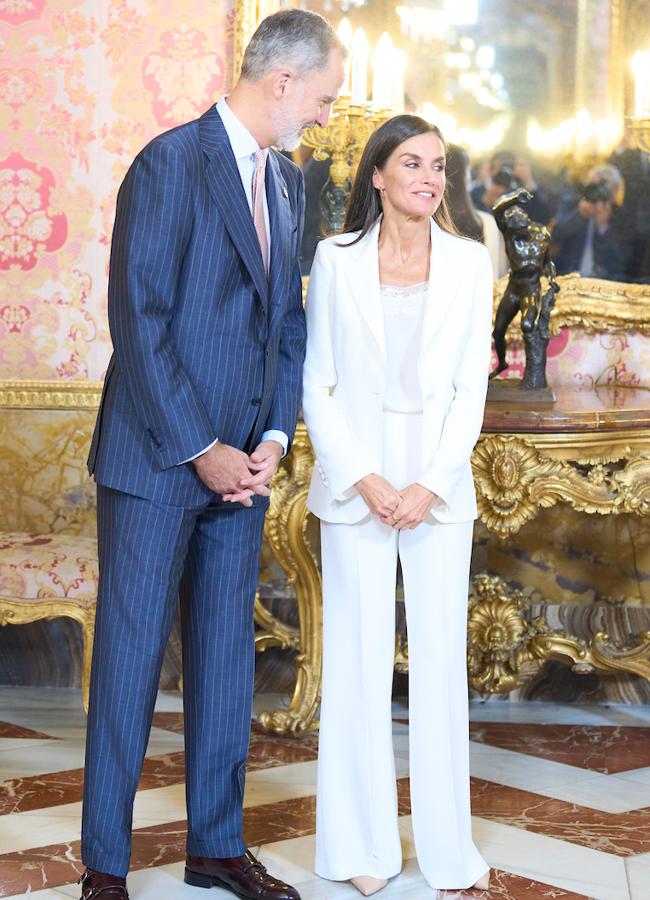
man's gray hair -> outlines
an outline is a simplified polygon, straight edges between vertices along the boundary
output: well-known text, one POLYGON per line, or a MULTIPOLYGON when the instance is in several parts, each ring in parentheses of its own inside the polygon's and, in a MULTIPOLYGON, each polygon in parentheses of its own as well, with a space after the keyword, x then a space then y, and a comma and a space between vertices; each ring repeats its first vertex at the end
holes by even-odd
POLYGON ((258 81, 279 67, 288 67, 299 77, 326 67, 331 49, 337 48, 345 59, 347 51, 330 24, 318 13, 297 9, 287 9, 267 17, 259 25, 245 51, 241 71, 241 77, 250 81, 258 81))

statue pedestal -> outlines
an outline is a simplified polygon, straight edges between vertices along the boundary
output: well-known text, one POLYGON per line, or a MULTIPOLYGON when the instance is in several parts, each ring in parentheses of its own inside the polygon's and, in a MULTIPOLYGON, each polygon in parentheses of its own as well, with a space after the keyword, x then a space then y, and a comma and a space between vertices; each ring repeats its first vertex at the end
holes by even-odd
POLYGON ((551 387, 532 389, 526 389, 523 385, 521 379, 490 379, 487 396, 488 402, 507 403, 521 403, 531 407, 555 403, 556 397, 551 387))

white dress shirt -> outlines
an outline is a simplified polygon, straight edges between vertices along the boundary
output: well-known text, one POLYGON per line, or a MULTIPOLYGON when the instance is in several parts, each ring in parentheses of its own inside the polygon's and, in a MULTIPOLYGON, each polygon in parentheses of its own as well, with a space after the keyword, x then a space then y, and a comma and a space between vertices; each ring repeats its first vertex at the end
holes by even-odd
MULTIPOLYGON (((232 111, 223 97, 215 106, 220 116, 227 134, 238 168, 249 207, 252 217, 252 184, 255 168, 254 155, 260 148, 257 142, 248 130, 232 111)), ((262 434, 261 441, 274 440, 283 447, 283 454, 286 454, 288 447, 288 437, 284 432, 277 430, 269 430, 262 434)), ((270 259, 271 245, 271 232, 266 191, 263 195, 263 207, 265 224, 270 259)), ((185 461, 181 465, 191 461, 206 452, 218 442, 218 438, 207 447, 185 461)), ((265 155, 268 155, 268 149, 264 149, 265 155)))

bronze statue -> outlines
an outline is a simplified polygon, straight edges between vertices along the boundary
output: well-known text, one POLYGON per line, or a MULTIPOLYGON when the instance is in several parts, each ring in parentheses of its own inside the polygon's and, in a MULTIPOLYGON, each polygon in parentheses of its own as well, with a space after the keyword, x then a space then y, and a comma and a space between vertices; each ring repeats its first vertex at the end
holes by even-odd
POLYGON ((521 187, 499 198, 492 208, 496 222, 504 237, 507 256, 510 263, 510 275, 506 290, 498 305, 493 336, 499 364, 491 374, 492 378, 509 367, 506 361, 506 334, 508 327, 518 312, 522 315, 521 325, 525 346, 525 372, 520 387, 530 390, 547 388, 545 371, 547 347, 550 338, 549 319, 559 287, 555 280, 555 266, 549 256, 550 232, 545 226, 532 221, 520 204, 522 200, 528 200, 533 197, 526 188, 521 187), (549 288, 542 294, 542 275, 549 279, 549 288))

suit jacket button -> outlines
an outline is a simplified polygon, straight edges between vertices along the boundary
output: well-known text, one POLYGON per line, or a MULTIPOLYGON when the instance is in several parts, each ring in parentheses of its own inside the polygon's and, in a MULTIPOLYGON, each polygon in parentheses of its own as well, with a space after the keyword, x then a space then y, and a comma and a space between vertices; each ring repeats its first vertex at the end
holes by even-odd
POLYGON ((260 398, 253 398, 251 401, 252 405, 256 406, 260 406, 262 402, 262 399, 260 398))

